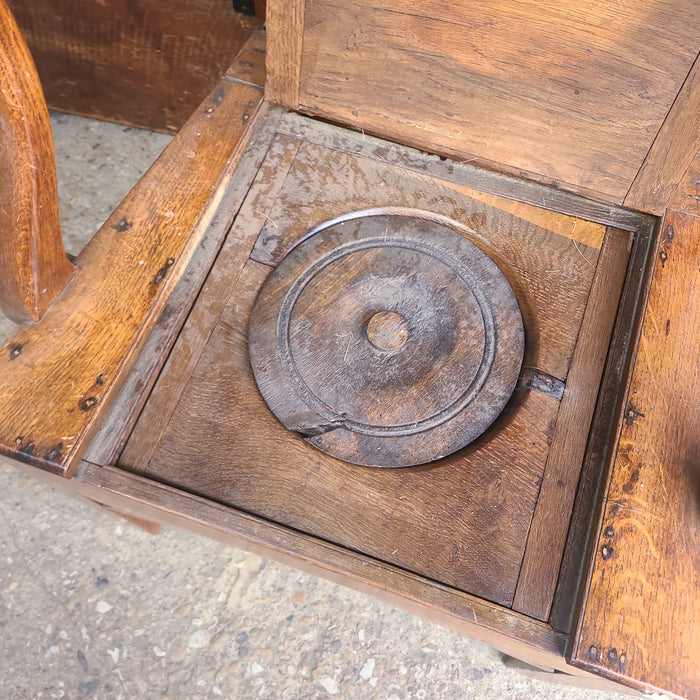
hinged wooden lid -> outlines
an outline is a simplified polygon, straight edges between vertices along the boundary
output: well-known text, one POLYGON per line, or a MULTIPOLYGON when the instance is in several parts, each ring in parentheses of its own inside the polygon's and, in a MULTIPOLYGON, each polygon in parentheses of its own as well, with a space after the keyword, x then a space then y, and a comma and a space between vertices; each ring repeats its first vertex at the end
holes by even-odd
POLYGON ((682 0, 650 6, 643 0, 632 0, 623 4, 563 2, 477 2, 395 0, 390 3, 371 0, 269 0, 267 27, 268 52, 266 93, 272 100, 290 108, 335 121, 432 152, 491 164, 499 169, 601 199, 658 213, 679 181, 700 144, 694 129, 700 93, 700 70, 686 80, 700 49, 700 16, 697 3, 682 0), (672 120, 666 118, 673 104, 672 120))

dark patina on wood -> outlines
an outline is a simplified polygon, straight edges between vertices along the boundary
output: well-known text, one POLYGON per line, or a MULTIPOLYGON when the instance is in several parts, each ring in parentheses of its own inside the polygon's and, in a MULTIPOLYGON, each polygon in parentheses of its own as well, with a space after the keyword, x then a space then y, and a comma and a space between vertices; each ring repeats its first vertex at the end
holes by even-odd
POLYGON ((490 257, 462 235, 444 225, 415 216, 367 215, 335 222, 301 242, 281 262, 261 290, 252 314, 249 333, 251 362, 261 394, 280 421, 322 451, 355 464, 384 467, 404 467, 433 461, 464 447, 486 430, 501 412, 513 392, 523 359, 524 331, 518 303, 507 280, 490 257))

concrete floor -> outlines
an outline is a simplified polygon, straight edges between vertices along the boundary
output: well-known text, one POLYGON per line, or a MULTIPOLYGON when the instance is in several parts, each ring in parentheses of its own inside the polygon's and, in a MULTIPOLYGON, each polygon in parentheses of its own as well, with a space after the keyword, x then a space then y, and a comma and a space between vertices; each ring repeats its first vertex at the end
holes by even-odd
MULTIPOLYGON (((500 656, 488 647, 371 598, 239 550, 170 528, 155 537, 43 484, 6 464, 0 465, 0 699, 49 698, 327 698, 526 698, 588 700, 622 697, 615 694, 569 689, 526 678, 502 666, 500 656)), ((76 254, 169 140, 166 136, 64 115, 53 115, 62 216, 67 250, 76 254)), ((13 325, 0 319, 0 341, 8 337, 13 325)))

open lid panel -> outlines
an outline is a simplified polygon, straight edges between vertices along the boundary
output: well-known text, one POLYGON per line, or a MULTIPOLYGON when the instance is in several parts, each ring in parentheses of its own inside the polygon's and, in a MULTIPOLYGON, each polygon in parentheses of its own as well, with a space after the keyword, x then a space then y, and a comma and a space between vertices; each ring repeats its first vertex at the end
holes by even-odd
POLYGON ((694 156, 698 135, 692 128, 699 92, 689 95, 698 77, 691 72, 700 48, 700 4, 687 0, 659 4, 636 0, 620 5, 597 0, 591 3, 563 2, 462 2, 394 0, 268 0, 267 94, 272 100, 290 108, 321 117, 432 152, 476 162, 534 180, 652 213, 660 213, 694 156))

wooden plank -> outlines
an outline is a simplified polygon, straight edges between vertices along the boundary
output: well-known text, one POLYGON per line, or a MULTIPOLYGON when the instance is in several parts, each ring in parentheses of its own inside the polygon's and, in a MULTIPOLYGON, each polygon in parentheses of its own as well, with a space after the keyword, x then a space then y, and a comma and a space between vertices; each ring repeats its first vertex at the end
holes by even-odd
POLYGON ((262 90, 223 80, 79 256, 78 271, 69 286, 37 325, 19 330, 0 350, 0 453, 67 475, 74 469, 101 419, 115 397, 127 371, 186 266, 216 210, 227 183, 219 181, 230 159, 239 160, 242 141, 262 99, 262 90))
POLYGON ((35 321, 39 319, 73 275, 74 269, 65 254, 59 220, 54 151, 49 116, 32 59, 7 4, 3 0, 0 4, 0 170, 3 174, 0 181, 0 311, 16 322, 35 321))
POLYGON ((72 0, 9 0, 34 56, 49 106, 55 109, 173 133, 179 129, 216 84, 252 32, 262 24, 260 20, 233 11, 231 3, 218 0, 101 0, 97 2, 76 2, 72 0))
POLYGON ((580 563, 586 561, 595 536, 605 489, 609 479, 612 458, 619 432, 619 421, 630 377, 633 351, 637 344, 652 269, 657 229, 656 224, 652 229, 635 235, 614 330, 599 392, 584 463, 580 478, 556 591, 549 622, 556 629, 569 633, 574 627, 577 601, 583 584, 584 571, 580 563))
POLYGON ((655 139, 624 201, 626 206, 659 215, 663 213, 680 182, 689 182, 683 176, 700 148, 700 55, 699 55, 655 139))
POLYGON ((306 5, 305 0, 280 0, 268 3, 266 20, 267 44, 266 72, 267 76, 265 88, 267 98, 273 102, 292 109, 297 109, 299 102, 299 88, 301 71, 304 19, 306 5))
POLYGON ((692 162, 686 174, 669 203, 669 208, 695 215, 700 217, 700 152, 692 162))
POLYGON ((370 0, 348 3, 337 0, 309 0, 306 5, 299 103, 300 109, 395 140, 447 155, 486 158, 570 190, 592 192, 607 201, 622 202, 697 55, 700 8, 696 3, 662 3, 651 7, 643 0, 621 4, 535 1, 493 3, 488 0, 466 3, 432 1, 417 6, 408 0, 385 4, 370 0))
POLYGON ((669 210, 664 223, 642 333, 623 418, 622 430, 587 580, 578 627, 572 641, 571 663, 640 689, 661 691, 688 698, 700 698, 700 581, 700 509, 698 505, 700 412, 700 344, 700 218, 669 210))
POLYGON ((537 619, 548 620, 558 577, 570 516, 572 510, 592 418, 626 270, 632 236, 619 230, 609 230, 598 263, 561 406, 537 506, 530 529, 513 608, 537 619))
POLYGON ((385 163, 477 190, 483 193, 496 195, 544 209, 549 213, 557 212, 583 220, 615 227, 634 232, 651 227, 654 221, 653 217, 599 201, 583 198, 568 192, 488 170, 469 161, 459 162, 373 137, 363 132, 361 137, 348 142, 347 130, 293 113, 288 113, 283 118, 279 127, 280 132, 319 145, 379 160, 385 163))

